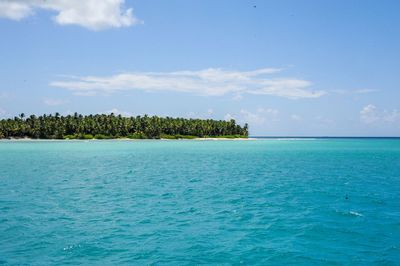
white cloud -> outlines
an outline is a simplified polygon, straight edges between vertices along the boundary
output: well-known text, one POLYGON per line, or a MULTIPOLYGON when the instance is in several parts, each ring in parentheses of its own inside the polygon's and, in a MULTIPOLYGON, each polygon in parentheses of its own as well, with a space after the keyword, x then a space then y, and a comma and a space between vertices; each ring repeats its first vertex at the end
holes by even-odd
POLYGON ((235 101, 239 101, 243 99, 243 96, 239 93, 238 93, 231 98, 235 101))
POLYGON ((56 16, 53 17, 54 21, 61 25, 78 25, 93 30, 101 30, 114 27, 127 27, 141 22, 133 15, 132 8, 125 9, 123 6, 125 1, 123 0, 60 0, 0 0, 0 17, 16 20, 20 20, 33 14, 34 14, 35 9, 43 9, 57 12, 56 16))
POLYGON ((276 73, 282 70, 271 68, 259 69, 252 71, 229 71, 220 69, 210 68, 205 70, 195 71, 157 72, 140 72, 119 74, 111 76, 96 76, 76 77, 68 78, 62 81, 54 81, 50 83, 51 86, 63 88, 73 91, 76 94, 88 94, 92 95, 98 93, 110 94, 118 91, 131 90, 137 90, 153 92, 160 91, 170 91, 192 93, 198 95, 215 96, 219 96, 227 94, 240 95, 244 93, 262 95, 271 95, 293 99, 306 98, 317 98, 322 96, 326 93, 322 90, 317 91, 310 88, 312 84, 310 81, 292 78, 276 78, 266 77, 266 75, 276 73))
POLYGON ((75 95, 80 96, 95 96, 96 94, 96 92, 94 91, 78 91, 74 93, 75 95))
POLYGON ((258 108, 257 111, 258 113, 270 115, 274 117, 276 117, 278 115, 279 111, 276 109, 270 108, 264 109, 266 108, 258 108))
POLYGON ((132 116, 132 113, 125 111, 120 110, 116 108, 112 108, 112 109, 107 111, 101 112, 99 113, 102 114, 109 114, 113 113, 115 115, 119 115, 123 116, 128 117, 132 116))
POLYGON ((361 121, 367 124, 370 124, 375 122, 379 120, 380 119, 378 115, 376 106, 370 104, 366 106, 360 111, 360 117, 361 121))
POLYGON ((293 114, 289 117, 293 120, 298 122, 301 121, 302 121, 302 117, 301 116, 296 114, 293 114))
POLYGON ((356 94, 366 94, 376 92, 380 91, 379 90, 373 89, 358 89, 354 90, 333 90, 332 92, 343 95, 356 94))
POLYGON ((224 116, 224 120, 228 121, 233 118, 239 124, 243 124, 248 123, 251 127, 255 127, 259 126, 268 127, 272 126, 275 123, 279 121, 279 110, 272 108, 257 108, 254 112, 246 109, 242 109, 237 113, 234 114, 228 113, 224 116))
POLYGON ((191 111, 187 113, 186 112, 186 117, 189 118, 198 118, 198 116, 195 112, 191 111))
POLYGON ((368 124, 389 123, 393 123, 400 122, 400 113, 397 109, 389 110, 384 110, 382 111, 378 109, 375 105, 370 104, 366 106, 360 111, 360 118, 363 123, 368 124))
POLYGON ((307 89, 313 84, 310 82, 305 80, 295 79, 276 79, 272 80, 265 80, 259 84, 263 87, 253 90, 249 90, 248 93, 262 95, 272 95, 289 98, 295 99, 302 98, 318 98, 326 94, 324 91, 314 91, 307 89))
POLYGON ((364 94, 369 93, 378 92, 378 90, 374 89, 360 89, 352 91, 357 94, 364 94))
POLYGON ((29 5, 24 3, 13 1, 0 1, 0 17, 8 18, 14 20, 20 20, 32 14, 33 12, 29 5))
POLYGON ((6 111, 4 109, 0 108, 0 117, 3 117, 6 113, 6 111))
POLYGON ((235 121, 235 117, 228 113, 228 114, 225 115, 224 118, 225 121, 230 121, 228 120, 234 119, 235 121))
POLYGON ((275 109, 270 108, 264 109, 266 108, 258 108, 256 112, 253 112, 243 109, 240 112, 241 118, 239 119, 243 122, 248 123, 251 125, 261 125, 265 123, 266 122, 274 122, 278 121, 278 117, 279 111, 275 109))
POLYGON ((399 111, 396 109, 389 111, 385 110, 383 114, 383 120, 386 122, 400 122, 400 111, 399 111))
POLYGON ((242 109, 240 112, 241 116, 242 115, 244 122, 248 123, 252 125, 260 125, 264 123, 265 121, 265 117, 258 113, 253 113, 247 110, 242 109))
POLYGON ((212 115, 214 112, 214 110, 210 108, 210 109, 207 110, 207 114, 210 115, 212 115))
POLYGON ((71 115, 73 115, 75 113, 71 110, 67 110, 63 112, 62 111, 62 115, 66 116, 71 115))
POLYGON ((67 101, 59 99, 55 99, 47 98, 42 101, 47 105, 52 106, 59 106, 67 103, 67 101))

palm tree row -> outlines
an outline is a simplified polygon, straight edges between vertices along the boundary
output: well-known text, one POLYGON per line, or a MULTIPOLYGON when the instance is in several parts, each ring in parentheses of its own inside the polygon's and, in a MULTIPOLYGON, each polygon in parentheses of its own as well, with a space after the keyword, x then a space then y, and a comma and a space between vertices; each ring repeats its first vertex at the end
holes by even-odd
POLYGON ((25 137, 39 139, 63 139, 67 138, 71 139, 76 138, 85 139, 96 138, 100 139, 107 138, 180 138, 203 137, 248 137, 248 127, 246 123, 243 127, 236 124, 235 120, 228 121, 207 119, 191 119, 151 116, 124 117, 120 115, 114 115, 113 113, 109 115, 101 114, 84 116, 77 113, 73 115, 62 116, 58 113, 39 116, 32 115, 26 118, 24 114, 12 119, 6 119, 0 120, 0 138, 23 138, 25 137))

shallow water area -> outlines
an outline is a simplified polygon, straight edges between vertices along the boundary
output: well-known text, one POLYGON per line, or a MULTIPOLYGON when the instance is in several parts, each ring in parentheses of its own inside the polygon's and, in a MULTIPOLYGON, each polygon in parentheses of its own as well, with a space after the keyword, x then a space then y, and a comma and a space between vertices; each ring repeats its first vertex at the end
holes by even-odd
POLYGON ((0 264, 13 265, 95 264, 100 265, 123 264, 190 265, 195 264, 296 265, 399 265, 400 258, 400 139, 275 139, 248 141, 145 140, 131 141, 0 141, 0 264))

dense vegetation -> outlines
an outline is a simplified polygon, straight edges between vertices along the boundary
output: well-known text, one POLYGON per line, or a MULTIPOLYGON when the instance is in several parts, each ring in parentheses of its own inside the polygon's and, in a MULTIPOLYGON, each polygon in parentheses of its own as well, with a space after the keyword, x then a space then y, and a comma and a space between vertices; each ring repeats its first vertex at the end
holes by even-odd
POLYGON ((248 128, 247 124, 242 127, 236 124, 234 120, 226 121, 218 121, 209 119, 205 120, 201 119, 191 119, 151 116, 124 117, 112 114, 108 115, 103 114, 83 116, 77 113, 73 115, 61 116, 58 112, 54 115, 44 115, 38 117, 34 115, 27 117, 23 114, 12 119, 6 119, 0 120, 0 138, 26 138, 24 137, 39 139, 88 139, 131 138, 135 139, 158 138, 176 139, 181 138, 212 137, 229 137, 231 138, 248 136, 248 128))

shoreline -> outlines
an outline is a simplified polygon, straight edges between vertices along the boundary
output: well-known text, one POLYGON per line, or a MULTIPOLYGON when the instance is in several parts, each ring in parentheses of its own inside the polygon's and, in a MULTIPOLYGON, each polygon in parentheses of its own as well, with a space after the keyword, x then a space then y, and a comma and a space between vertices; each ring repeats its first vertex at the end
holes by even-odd
POLYGON ((165 138, 155 139, 133 139, 127 138, 105 139, 44 139, 22 138, 11 138, 9 139, 0 139, 0 142, 36 142, 34 141, 41 142, 62 142, 67 141, 65 142, 78 141, 82 142, 97 141, 254 141, 258 139, 254 138, 208 138, 178 139, 169 139, 165 138))

